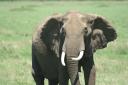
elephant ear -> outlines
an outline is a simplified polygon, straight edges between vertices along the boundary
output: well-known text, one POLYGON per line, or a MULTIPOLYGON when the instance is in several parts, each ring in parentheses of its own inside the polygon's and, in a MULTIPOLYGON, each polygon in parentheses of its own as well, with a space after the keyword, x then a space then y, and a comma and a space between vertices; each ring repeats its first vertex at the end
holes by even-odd
POLYGON ((41 38, 46 45, 48 49, 49 49, 56 52, 57 53, 59 45, 59 35, 62 24, 63 24, 61 20, 62 15, 60 14, 55 14, 52 16, 48 17, 44 23, 41 28, 42 30, 41 34, 41 38))
POLYGON ((91 40, 92 44, 93 50, 96 51, 96 49, 101 49, 106 47, 108 42, 110 42, 116 39, 117 37, 116 31, 115 30, 111 25, 105 18, 100 16, 92 15, 92 23, 93 21, 92 26, 92 42, 91 40))

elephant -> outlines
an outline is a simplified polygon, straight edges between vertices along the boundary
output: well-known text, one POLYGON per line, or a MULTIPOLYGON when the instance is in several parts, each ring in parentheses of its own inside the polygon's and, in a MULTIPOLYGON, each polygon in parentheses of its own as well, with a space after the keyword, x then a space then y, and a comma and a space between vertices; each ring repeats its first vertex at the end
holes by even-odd
POLYGON ((33 35, 32 42, 32 74, 34 79, 36 83, 36 85, 44 85, 44 79, 48 79, 49 85, 68 85, 69 78, 70 80, 71 85, 81 85, 80 83, 79 76, 79 72, 81 71, 81 67, 83 69, 85 84, 86 85, 95 85, 96 73, 95 65, 94 62, 93 55, 98 49, 102 49, 106 47, 109 42, 113 41, 117 38, 117 34, 115 29, 103 16, 95 15, 97 14, 92 14, 82 13, 74 11, 69 11, 71 12, 66 12, 65 14, 61 14, 57 13, 50 16, 38 26, 33 35))

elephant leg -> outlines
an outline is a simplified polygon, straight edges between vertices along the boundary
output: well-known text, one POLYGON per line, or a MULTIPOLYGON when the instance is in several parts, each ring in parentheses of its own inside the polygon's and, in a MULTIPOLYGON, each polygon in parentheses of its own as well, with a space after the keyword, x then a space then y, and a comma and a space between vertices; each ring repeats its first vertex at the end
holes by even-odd
POLYGON ((67 68, 62 66, 63 65, 59 65, 59 85, 68 85, 69 76, 67 70, 67 68))
POLYGON ((58 85, 58 81, 56 80, 49 80, 49 85, 58 85))
POLYGON ((85 64, 83 66, 84 73, 85 83, 87 85, 95 85, 95 81, 96 73, 95 67, 93 59, 93 57, 87 57, 86 60, 85 64))
POLYGON ((32 73, 32 75, 36 83, 36 85, 44 85, 44 77, 41 75, 37 75, 34 73, 32 73))
POLYGON ((36 83, 36 85, 44 85, 44 77, 42 71, 38 62, 35 55, 34 54, 33 52, 32 55, 32 75, 36 83))
POLYGON ((96 73, 95 65, 93 65, 91 70, 90 73, 89 81, 89 85, 95 85, 96 73))

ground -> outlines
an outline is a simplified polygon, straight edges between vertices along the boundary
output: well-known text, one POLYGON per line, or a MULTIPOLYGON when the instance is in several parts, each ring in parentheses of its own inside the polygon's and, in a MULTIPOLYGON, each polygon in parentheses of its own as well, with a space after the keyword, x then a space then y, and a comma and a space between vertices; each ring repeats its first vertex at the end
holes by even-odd
MULTIPOLYGON (((100 1, 73 2, 63 2, 65 1, 59 2, 31 2, 23 1, 25 2, 13 1, 14 2, 7 1, 3 1, 5 2, 0 2, 0 85, 35 85, 34 81, 31 75, 31 41, 34 30, 41 21, 48 16, 54 13, 65 13, 66 11, 73 10, 77 10, 83 13, 93 13, 104 16, 109 20, 116 29, 117 31, 118 36, 117 40, 109 44, 107 48, 100 50, 95 53, 95 63, 97 71, 96 85, 127 85, 128 79, 128 48, 128 17, 128 1, 108 1, 110 2, 105 1, 99 2, 100 1)), ((84 85, 83 76, 81 72, 80 77, 82 85, 84 85)))

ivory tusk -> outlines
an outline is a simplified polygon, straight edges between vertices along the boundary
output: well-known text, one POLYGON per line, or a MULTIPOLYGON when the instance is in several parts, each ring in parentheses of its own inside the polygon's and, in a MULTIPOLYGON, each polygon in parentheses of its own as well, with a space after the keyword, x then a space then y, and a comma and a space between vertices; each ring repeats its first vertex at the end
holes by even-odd
POLYGON ((65 63, 64 59, 65 61, 65 52, 62 52, 61 57, 61 62, 63 66, 66 66, 65 63))
POLYGON ((84 55, 84 51, 80 51, 80 53, 78 57, 77 58, 73 58, 71 59, 77 61, 81 59, 82 59, 83 55, 84 55))

